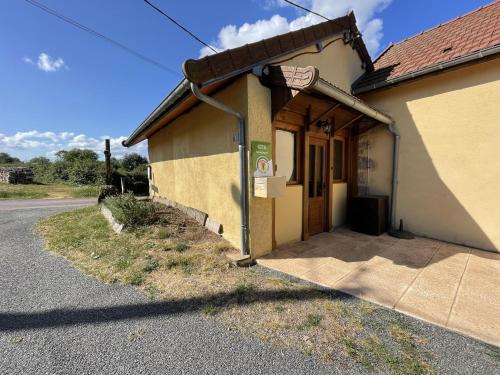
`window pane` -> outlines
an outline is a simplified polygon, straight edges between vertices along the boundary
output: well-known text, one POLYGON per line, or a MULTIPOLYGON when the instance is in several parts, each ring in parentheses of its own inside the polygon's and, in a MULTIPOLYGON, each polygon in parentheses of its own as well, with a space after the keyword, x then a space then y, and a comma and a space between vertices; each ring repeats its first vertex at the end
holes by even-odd
POLYGON ((333 179, 336 180, 342 180, 344 175, 343 171, 344 165, 344 142, 340 140, 335 139, 334 142, 334 162, 333 179))
POLYGON ((309 186, 309 197, 314 197, 315 195, 314 176, 315 178, 315 163, 316 149, 315 145, 309 145, 309 182, 308 180, 309 186))
POLYGON ((296 160, 296 133, 291 131, 281 130, 276 130, 276 176, 285 176, 288 181, 297 181, 296 160))
POLYGON ((323 194, 323 164, 324 156, 323 152, 324 150, 323 146, 318 146, 318 152, 317 173, 317 196, 322 196, 323 194))

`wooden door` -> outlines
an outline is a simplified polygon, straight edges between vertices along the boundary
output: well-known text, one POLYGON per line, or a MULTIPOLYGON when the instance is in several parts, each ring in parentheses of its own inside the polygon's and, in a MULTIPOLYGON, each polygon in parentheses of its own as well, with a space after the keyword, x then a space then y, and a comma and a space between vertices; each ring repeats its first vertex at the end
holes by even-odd
POLYGON ((328 194, 327 184, 328 178, 326 171, 327 161, 327 147, 328 141, 325 139, 309 138, 309 163, 308 190, 308 223, 309 235, 313 235, 325 231, 326 225, 326 198, 328 194))

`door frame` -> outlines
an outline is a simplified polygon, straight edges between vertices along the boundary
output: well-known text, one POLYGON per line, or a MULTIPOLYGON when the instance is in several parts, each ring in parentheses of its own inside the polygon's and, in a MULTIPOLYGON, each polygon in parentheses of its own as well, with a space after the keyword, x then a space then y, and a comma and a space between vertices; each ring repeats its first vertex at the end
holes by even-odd
POLYGON ((331 212, 332 208, 332 189, 333 167, 333 152, 332 154, 333 137, 322 132, 305 131, 303 151, 303 197, 302 238, 303 241, 308 240, 310 236, 309 227, 309 177, 310 174, 309 165, 310 158, 309 151, 310 142, 311 138, 316 139, 320 139, 325 141, 325 147, 326 161, 325 165, 326 185, 324 196, 324 214, 326 218, 323 231, 327 231, 331 228, 332 222, 331 212))
MULTIPOLYGON (((321 216, 322 227, 320 231, 313 234, 317 234, 329 230, 328 215, 328 211, 329 195, 332 187, 329 188, 329 140, 323 137, 311 136, 309 139, 309 162, 311 159, 310 151, 311 145, 315 145, 314 167, 316 171, 314 172, 320 171, 317 169, 320 158, 318 158, 319 154, 319 147, 323 147, 322 168, 321 172, 322 174, 322 181, 323 183, 321 196, 317 197, 312 197, 308 193, 308 214, 307 218, 308 222, 308 230, 310 233, 311 218, 310 216, 311 200, 320 198, 322 201, 322 212, 318 212, 321 216)), ((317 180, 320 174, 314 173, 313 189, 317 189, 317 180)), ((303 183, 308 185, 308 191, 310 194, 309 187, 310 183, 309 178, 303 183)), ((311 176, 311 171, 309 167, 309 177, 311 176)))
MULTIPOLYGON (((326 167, 327 182, 325 199, 326 215, 326 224, 325 231, 331 230, 333 224, 332 219, 333 185, 333 160, 334 138, 337 134, 345 136, 345 145, 346 149, 345 156, 346 181, 348 185, 348 207, 350 198, 357 193, 357 169, 358 137, 357 133, 352 131, 352 126, 331 134, 327 134, 316 126, 311 125, 310 116, 300 116, 294 113, 286 111, 282 113, 280 112, 272 122, 273 168, 276 168, 276 128, 290 129, 296 131, 299 136, 299 144, 300 150, 299 154, 298 167, 300 170, 300 177, 296 185, 302 185, 302 240, 305 241, 310 238, 309 229, 309 186, 308 182, 309 174, 309 150, 310 138, 320 138, 327 141, 326 154, 327 152, 327 162, 326 167)), ((275 216, 276 205, 273 197, 272 202, 272 247, 274 250, 277 246, 275 235, 276 225, 275 216)))

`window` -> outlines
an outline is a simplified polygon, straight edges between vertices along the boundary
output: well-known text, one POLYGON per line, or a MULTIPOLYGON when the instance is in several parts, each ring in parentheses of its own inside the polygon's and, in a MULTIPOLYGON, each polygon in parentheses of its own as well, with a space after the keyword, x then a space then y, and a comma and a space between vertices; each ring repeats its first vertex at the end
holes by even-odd
POLYGON ((276 129, 275 137, 276 141, 275 151, 276 155, 276 176, 285 176, 287 179, 287 183, 291 184, 298 183, 298 134, 296 131, 280 129, 276 129))
POLYGON ((334 182, 341 182, 345 181, 345 140, 342 138, 335 138, 333 144, 334 142, 333 159, 333 178, 334 182))

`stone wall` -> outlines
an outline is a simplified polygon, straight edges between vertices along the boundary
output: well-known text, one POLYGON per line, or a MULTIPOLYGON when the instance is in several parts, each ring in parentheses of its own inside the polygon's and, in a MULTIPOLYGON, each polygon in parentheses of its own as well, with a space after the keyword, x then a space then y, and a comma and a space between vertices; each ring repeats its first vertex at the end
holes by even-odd
POLYGON ((0 182, 11 184, 29 184, 33 182, 34 175, 31 169, 22 167, 0 167, 0 182))

